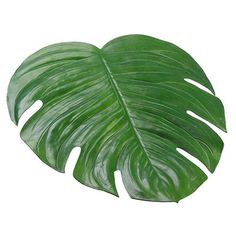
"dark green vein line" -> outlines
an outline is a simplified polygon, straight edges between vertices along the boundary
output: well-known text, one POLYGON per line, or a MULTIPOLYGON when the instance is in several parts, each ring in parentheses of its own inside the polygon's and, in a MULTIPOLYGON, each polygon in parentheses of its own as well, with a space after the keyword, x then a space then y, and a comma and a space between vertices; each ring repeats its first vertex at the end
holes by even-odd
POLYGON ((143 143, 139 134, 135 128, 135 125, 133 121, 130 117, 130 113, 127 107, 127 105, 124 99, 123 100, 123 95, 122 95, 116 82, 109 66, 106 60, 102 54, 99 55, 105 68, 107 72, 108 77, 111 85, 120 104, 124 111, 128 121, 134 134, 134 136, 141 147, 143 151, 151 165, 152 166, 150 159, 149 161, 149 156, 146 149, 144 144, 143 143))

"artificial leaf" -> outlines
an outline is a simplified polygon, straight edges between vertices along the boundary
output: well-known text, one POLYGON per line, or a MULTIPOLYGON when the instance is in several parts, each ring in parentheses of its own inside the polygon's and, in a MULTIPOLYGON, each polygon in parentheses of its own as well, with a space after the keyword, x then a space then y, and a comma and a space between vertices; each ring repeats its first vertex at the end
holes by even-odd
POLYGON ((189 54, 173 44, 144 35, 129 35, 117 38, 109 42, 101 49, 89 44, 76 42, 60 43, 43 48, 26 59, 17 70, 11 79, 8 90, 8 107, 12 121, 17 124, 22 114, 38 100, 42 101, 43 105, 25 124, 21 131, 21 137, 43 162, 58 171, 63 172, 71 150, 75 147, 81 147, 81 152, 74 170, 74 177, 83 184, 118 196, 115 184, 114 173, 116 169, 120 171, 124 185, 130 196, 135 199, 154 201, 178 201, 192 193, 207 179, 207 175, 196 165, 183 155, 178 152, 176 148, 181 148, 203 163, 212 173, 218 164, 223 147, 223 143, 220 137, 205 123, 188 114, 187 111, 191 111, 222 130, 226 131, 223 105, 215 95, 211 84, 201 68, 189 54), (202 85, 211 92, 205 91, 184 79, 189 79, 202 85))

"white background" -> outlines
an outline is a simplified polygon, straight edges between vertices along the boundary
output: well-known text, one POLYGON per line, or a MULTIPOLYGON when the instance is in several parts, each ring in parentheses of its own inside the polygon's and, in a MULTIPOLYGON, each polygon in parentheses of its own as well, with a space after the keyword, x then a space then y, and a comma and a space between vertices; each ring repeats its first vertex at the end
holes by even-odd
MULTIPOLYGON (((235 58, 236 48, 236 36, 235 32, 236 14, 235 0, 203 0, 193 1, 189 0, 137 1, 107 1, 103 0, 95 1, 63 0, 65 1, 1 0, 0 6, 0 140, 0 235, 5 236, 72 235, 136 235, 177 235, 185 236, 214 235, 236 235, 235 213, 236 209, 236 107, 235 103, 236 97, 236 62, 235 58), (78 152, 73 153, 69 160, 65 174, 58 173, 42 163, 26 145, 21 140, 18 134, 20 129, 10 121, 6 105, 6 95, 8 82, 15 70, 27 56, 44 46, 54 43, 66 41, 79 41, 91 43, 100 47, 108 41, 118 36, 134 33, 145 34, 169 41, 181 47, 191 54, 203 68, 214 86, 217 96, 222 99, 226 112, 228 134, 219 133, 225 141, 225 147, 221 160, 214 174, 193 194, 178 203, 160 203, 131 200, 125 191, 118 175, 116 179, 120 198, 83 186, 72 177, 72 171, 78 152)), ((21 128, 29 114, 25 114, 20 122, 21 128)))

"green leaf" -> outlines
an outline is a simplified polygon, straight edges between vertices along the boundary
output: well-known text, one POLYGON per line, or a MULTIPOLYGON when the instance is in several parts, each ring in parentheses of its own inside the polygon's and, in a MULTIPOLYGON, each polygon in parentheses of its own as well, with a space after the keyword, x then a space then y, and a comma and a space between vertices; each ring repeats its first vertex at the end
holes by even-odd
POLYGON ((193 58, 181 49, 170 43, 143 35, 129 35, 114 39, 108 43, 101 49, 89 44, 73 42, 56 44, 43 48, 25 60, 12 77, 8 90, 8 107, 12 121, 17 124, 22 114, 37 100, 41 100, 44 104, 25 124, 21 132, 21 137, 28 146, 34 151, 43 162, 58 171, 63 172, 69 155, 72 149, 77 146, 81 147, 81 153, 74 170, 74 177, 81 183, 90 187, 108 192, 118 196, 114 178, 114 172, 120 169, 124 186, 132 198, 153 201, 178 201, 195 191, 207 178, 206 174, 197 166, 175 149, 181 148, 199 160, 213 173, 219 161, 223 146, 221 138, 205 123, 189 115, 186 111, 191 111, 222 130, 226 131, 223 104, 214 94, 213 87, 203 71, 193 58), (212 92, 207 92, 188 82, 184 79, 190 79, 202 85, 212 92))

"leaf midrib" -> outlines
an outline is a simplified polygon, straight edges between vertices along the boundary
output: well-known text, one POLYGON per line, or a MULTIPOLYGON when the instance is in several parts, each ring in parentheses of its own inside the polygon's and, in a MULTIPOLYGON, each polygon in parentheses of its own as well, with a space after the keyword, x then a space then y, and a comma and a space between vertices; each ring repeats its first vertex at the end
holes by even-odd
POLYGON ((124 112, 135 138, 143 151, 152 167, 152 164, 150 160, 149 161, 149 156, 146 149, 144 144, 139 134, 135 128, 135 125, 129 114, 129 109, 128 111, 127 105, 123 97, 122 93, 121 93, 112 73, 107 61, 101 51, 99 54, 99 55, 107 73, 111 87, 112 87, 116 96, 118 100, 118 101, 123 109, 124 112))

